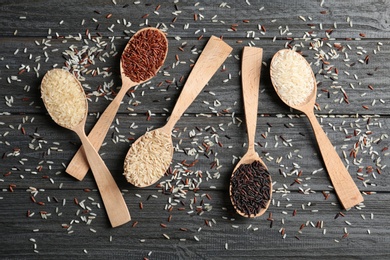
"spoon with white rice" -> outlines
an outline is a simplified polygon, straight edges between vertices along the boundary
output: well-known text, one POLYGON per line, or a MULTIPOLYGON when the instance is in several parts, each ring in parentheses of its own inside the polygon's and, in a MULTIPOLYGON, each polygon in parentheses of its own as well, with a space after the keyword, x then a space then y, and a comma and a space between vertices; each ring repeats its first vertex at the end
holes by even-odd
POLYGON ((90 142, 85 133, 84 129, 87 116, 88 106, 87 100, 83 89, 80 83, 75 76, 68 71, 61 69, 52 69, 45 74, 41 84, 41 96, 48 112, 54 121, 61 126, 74 131, 80 138, 87 158, 95 179, 112 227, 116 227, 126 223, 131 220, 129 211, 121 192, 118 187, 113 177, 104 162, 90 142))
POLYGON ((309 64, 303 56, 292 50, 284 49, 277 52, 272 59, 270 69, 271 81, 278 95, 282 101, 291 107, 304 113, 308 118, 312 126, 324 162, 335 191, 343 207, 346 209, 350 208, 360 203, 364 200, 360 192, 348 171, 345 167, 332 144, 316 118, 314 112, 314 108, 317 90, 316 79, 309 64))

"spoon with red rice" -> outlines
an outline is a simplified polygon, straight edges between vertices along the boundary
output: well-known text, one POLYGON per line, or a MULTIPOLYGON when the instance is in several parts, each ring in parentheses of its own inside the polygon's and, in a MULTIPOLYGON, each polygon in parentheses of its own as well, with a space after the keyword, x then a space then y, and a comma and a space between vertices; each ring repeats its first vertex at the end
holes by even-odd
MULTIPOLYGON (((127 44, 122 54, 120 64, 120 68, 122 80, 122 87, 110 104, 100 116, 97 122, 88 135, 90 141, 96 150, 99 150, 123 99, 130 89, 149 80, 156 75, 163 64, 167 55, 168 49, 168 40, 163 32, 156 28, 149 27, 140 30, 134 34, 127 44)), ((81 147, 74 156, 66 170, 67 173, 79 180, 83 179, 88 171, 89 164, 81 147)))

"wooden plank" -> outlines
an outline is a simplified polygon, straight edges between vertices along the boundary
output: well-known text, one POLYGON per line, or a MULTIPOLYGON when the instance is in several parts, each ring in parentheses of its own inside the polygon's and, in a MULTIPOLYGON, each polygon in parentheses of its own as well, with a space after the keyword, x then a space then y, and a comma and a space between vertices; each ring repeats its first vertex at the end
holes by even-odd
MULTIPOLYGON (((313 65, 313 71, 317 73, 318 89, 318 96, 317 101, 322 111, 315 111, 320 114, 357 114, 386 114, 386 108, 390 98, 388 88, 387 72, 390 68, 386 61, 389 54, 389 48, 384 48, 376 55, 370 54, 369 64, 362 64, 358 61, 365 60, 365 54, 360 54, 362 50, 370 53, 378 47, 377 41, 367 41, 355 42, 343 41, 339 43, 345 48, 337 59, 329 60, 331 70, 322 70, 323 64, 313 65), (348 53, 348 60, 344 61, 345 53, 348 53), (338 74, 333 73, 337 69, 338 74)), ((48 48, 40 43, 42 39, 36 38, 24 38, 15 43, 13 39, 0 39, 4 52, 0 61, 0 66, 7 68, 0 75, 4 95, 15 100, 10 107, 4 106, 3 111, 15 113, 27 112, 42 113, 36 106, 42 106, 38 89, 41 79, 46 71, 56 65, 61 67, 66 60, 70 60, 69 56, 64 57, 62 52, 69 49, 71 45, 77 46, 78 50, 89 46, 75 40, 52 39, 48 48), (29 66, 31 72, 23 72, 22 65, 29 66), (34 68, 40 68, 37 76, 34 68), (39 41, 38 47, 34 41, 39 41), (26 85, 30 90, 26 92, 26 85)), ((193 39, 187 41, 184 53, 179 50, 184 41, 177 41, 170 38, 169 42, 170 46, 167 59, 161 72, 147 84, 141 86, 130 96, 125 99, 119 111, 121 113, 133 112, 143 114, 149 110, 153 113, 164 113, 171 111, 185 81, 190 71, 190 65, 197 59, 198 55, 191 52, 191 48, 202 49, 207 39, 200 41, 193 39), (179 59, 181 63, 176 62, 176 54, 179 59)), ((240 75, 240 63, 239 59, 244 44, 236 43, 234 39, 226 39, 227 43, 234 47, 232 54, 224 64, 226 71, 218 71, 210 81, 208 85, 186 112, 191 113, 222 113, 224 109, 239 114, 243 113, 240 75)), ((119 55, 128 40, 123 38, 114 40, 115 47, 106 50, 102 47, 98 48, 102 59, 94 58, 95 65, 88 65, 83 74, 86 91, 92 98, 88 109, 92 112, 102 112, 112 99, 113 91, 118 91, 121 85, 119 70, 119 55), (111 57, 110 52, 117 52, 116 57, 111 57), (99 71, 103 73, 95 76, 93 71, 99 71), (110 74, 104 73, 104 68, 108 68, 110 74)), ((269 70, 268 66, 263 66, 260 89, 259 106, 259 114, 285 114, 291 110, 278 98, 269 78, 269 70)), ((262 40, 257 43, 264 49, 264 62, 269 64, 272 57, 279 49, 284 48, 284 42, 268 40, 262 40)), ((313 58, 318 52, 303 50, 309 62, 316 62, 313 58)), ((324 46, 323 51, 329 51, 334 48, 324 46)), ((96 47, 96 43, 91 42, 89 48, 96 47)), ((74 65, 80 71, 84 66, 74 65)), ((108 42, 106 38, 101 40, 108 42)))
POLYGON ((185 0, 168 2, 154 1, 89 1, 15 1, 3 0, 0 4, 0 92, 2 99, 0 103, 0 231, 2 239, 0 256, 4 258, 49 258, 64 259, 85 257, 102 258, 194 259, 283 258, 387 258, 389 254, 387 229, 389 205, 388 151, 389 115, 387 111, 390 100, 388 74, 389 38, 386 3, 380 0, 360 1, 291 1, 193 2, 185 0), (126 97, 100 152, 121 190, 132 215, 132 221, 122 227, 111 229, 91 173, 80 183, 65 173, 65 168, 80 144, 75 134, 56 125, 47 114, 40 99, 39 86, 43 74, 54 65, 62 66, 67 58, 61 54, 73 44, 77 49, 98 47, 99 54, 83 73, 85 88, 91 99, 86 129, 90 130, 97 117, 109 103, 114 91, 120 88, 119 65, 120 53, 134 31, 145 26, 146 21, 152 26, 166 27, 170 47, 165 67, 148 85, 142 86, 126 97), (233 53, 176 125, 173 138, 176 148, 171 174, 163 178, 160 186, 138 189, 128 184, 122 176, 123 158, 132 142, 147 130, 164 125, 198 54, 211 35, 221 36, 234 48, 233 53), (319 84, 317 117, 364 197, 365 203, 348 211, 342 210, 332 188, 307 119, 292 111, 279 100, 272 87, 267 66, 275 52, 286 47, 296 47, 311 63, 319 84), (243 47, 253 45, 264 48, 264 63, 261 80, 256 137, 256 150, 266 163, 275 182, 272 202, 268 212, 272 214, 273 224, 271 229, 267 214, 253 220, 239 217, 233 210, 228 195, 229 177, 239 157, 246 152, 246 134, 241 89, 239 58, 243 47), (98 67, 109 74, 92 75, 98 67), (94 40, 88 40, 88 32, 94 40), (39 71, 38 78, 33 68, 39 71))
POLYGON ((315 194, 308 196, 293 193, 283 197, 277 194, 275 199, 281 202, 280 206, 271 205, 269 210, 275 220, 271 229, 268 215, 254 219, 241 218, 234 215, 224 192, 210 191, 213 200, 206 202, 213 206, 212 210, 206 211, 202 215, 188 214, 190 204, 174 206, 171 212, 164 210, 164 206, 167 202, 167 197, 151 191, 143 190, 136 191, 140 197, 136 197, 133 192, 125 193, 125 198, 133 217, 133 221, 120 228, 110 229, 103 209, 98 209, 95 203, 101 203, 97 192, 69 191, 56 189, 39 192, 36 198, 45 202, 43 206, 36 205, 30 200, 28 192, 18 189, 13 192, 2 192, 2 209, 12 207, 12 211, 1 210, 2 229, 7 235, 3 239, 2 255, 11 255, 18 258, 34 255, 34 244, 40 255, 61 258, 84 255, 92 257, 143 257, 152 252, 153 257, 172 259, 180 258, 263 257, 289 257, 293 256, 310 257, 316 254, 335 256, 341 252, 346 255, 381 256, 389 253, 383 224, 388 222, 389 194, 381 194, 379 201, 376 195, 366 197, 367 208, 345 212, 345 216, 334 217, 339 213, 339 208, 331 205, 334 200, 324 201, 307 206, 309 202, 323 195, 315 194), (97 215, 88 226, 83 220, 81 216, 91 216, 92 213, 97 215), (92 209, 87 214, 80 205, 74 204, 74 198, 92 209), (25 215, 28 209, 36 214, 28 218, 25 215), (285 228, 285 240, 280 233, 280 228, 285 228), (40 211, 47 211, 46 219, 41 217, 40 211), (323 221, 323 227, 316 227, 318 221, 323 221), (292 216, 292 210, 297 208, 297 216, 292 216), (143 202, 143 209, 139 209, 139 202, 143 202), (147 199, 151 193, 157 197, 147 199), (178 210, 180 206, 186 210, 178 210), (300 207, 305 204, 305 210, 300 207), (375 213, 371 218, 371 211, 375 213), (163 234, 167 235, 169 239, 165 238, 163 234), (348 236, 344 235, 347 230, 348 236))
POLYGON ((326 30, 334 29, 334 23, 337 23, 337 27, 330 36, 338 38, 361 38, 360 33, 372 38, 389 38, 388 25, 382 2, 377 0, 359 2, 359 4, 352 0, 340 2, 336 1, 325 2, 321 8, 320 3, 307 0, 291 3, 280 0, 270 2, 252 1, 250 5, 241 2, 233 3, 226 3, 225 8, 220 4, 208 2, 198 4, 188 1, 182 1, 176 4, 157 1, 151 1, 147 3, 133 4, 120 3, 116 5, 105 1, 84 1, 82 7, 78 1, 71 0, 65 3, 48 3, 42 6, 26 1, 2 1, 2 7, 3 13, 0 24, 1 34, 5 36, 13 36, 14 34, 22 36, 46 36, 51 28, 50 36, 56 33, 63 35, 75 35, 79 33, 84 34, 87 28, 94 35, 97 31, 106 36, 123 36, 125 30, 131 30, 140 24, 148 23, 153 26, 163 22, 173 34, 183 37, 192 37, 197 30, 207 29, 207 34, 222 35, 226 37, 245 37, 247 30, 254 30, 258 32, 258 36, 262 36, 258 30, 258 24, 263 25, 266 29, 265 37, 272 38, 281 34, 279 26, 288 27, 292 37, 302 37, 305 32, 313 30, 307 25, 312 23, 319 36, 324 38, 326 30), (233 24, 237 24, 237 31, 228 31, 233 24), (190 28, 183 30, 187 22, 191 24, 190 28), (153 13, 158 5, 162 5, 157 12, 153 13), (126 28, 127 22, 131 22, 132 26, 126 28), (108 14, 112 14, 111 18, 106 18, 108 14), (305 20, 300 19, 299 16, 303 16, 305 20), (122 20, 126 19, 125 25, 122 20), (323 29, 319 30, 321 24, 323 29), (112 31, 107 29, 112 27, 112 31))
MULTIPOLYGON (((3 188, 14 182, 25 189, 31 185, 50 189, 62 187, 69 189, 95 188, 95 182, 89 173, 83 182, 79 182, 65 174, 64 169, 78 148, 80 142, 75 134, 56 125, 48 116, 37 115, 29 116, 26 123, 14 123, 26 120, 26 116, 14 116, 2 117, 4 124, 0 125, 2 163, 3 173, 12 172, 10 176, 4 177, 3 188), (21 131, 18 127, 23 127, 26 134, 21 131), (19 179, 22 175, 26 179, 19 179)), ((190 180, 197 180, 196 171, 203 172, 203 187, 207 189, 213 186, 219 190, 227 190, 229 177, 239 157, 244 155, 247 141, 245 125, 238 126, 238 119, 234 124, 231 117, 215 117, 209 118, 188 116, 181 119, 175 127, 173 142, 176 150, 172 167, 181 171, 191 169, 190 180), (184 166, 197 160, 199 161, 192 167, 184 166)), ((329 191, 330 182, 325 170, 318 170, 324 167, 312 132, 306 118, 289 118, 259 117, 255 140, 257 144, 256 149, 267 165, 275 183, 275 189, 284 189, 284 185, 292 190, 306 189, 310 188, 315 191, 329 191), (298 177, 298 172, 302 170, 302 176, 298 177), (300 179, 301 184, 293 182, 300 179)), ((322 125, 350 173, 360 189, 366 191, 388 191, 389 178, 386 173, 389 158, 387 133, 389 132, 387 119, 371 118, 368 126, 365 118, 321 118, 322 125), (350 153, 355 150, 355 155, 350 153)), ((164 125, 166 118, 157 116, 148 121, 144 118, 118 115, 105 140, 105 144, 100 151, 102 157, 121 188, 126 189, 135 188, 126 183, 122 175, 124 158, 130 144, 149 128, 156 128, 164 125)), ((90 129, 95 119, 90 116, 86 125, 90 129)), ((168 176, 165 180, 170 180, 174 176, 168 176)))

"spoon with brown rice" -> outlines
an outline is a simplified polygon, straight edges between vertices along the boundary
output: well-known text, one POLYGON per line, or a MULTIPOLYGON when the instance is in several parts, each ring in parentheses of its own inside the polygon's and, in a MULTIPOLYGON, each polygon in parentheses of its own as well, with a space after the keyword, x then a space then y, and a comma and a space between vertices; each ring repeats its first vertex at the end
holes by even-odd
POLYGON ((131 146, 125 158, 124 167, 124 174, 128 182, 138 187, 144 187, 152 185, 160 179, 169 167, 173 156, 173 146, 171 133, 174 126, 184 112, 190 105, 231 52, 232 48, 218 37, 212 36, 204 48, 193 68, 184 86, 167 123, 162 127, 146 133, 135 141, 131 146))

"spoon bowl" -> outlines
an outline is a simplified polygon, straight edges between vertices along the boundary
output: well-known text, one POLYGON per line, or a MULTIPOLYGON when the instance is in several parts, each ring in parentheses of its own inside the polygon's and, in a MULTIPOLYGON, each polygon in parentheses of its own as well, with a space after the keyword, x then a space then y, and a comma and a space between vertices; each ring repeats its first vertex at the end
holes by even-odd
POLYGON ((212 36, 204 48, 193 68, 184 86, 167 123, 162 127, 147 133, 150 136, 158 136, 158 138, 147 138, 143 135, 135 141, 130 148, 125 158, 124 167, 124 175, 129 182, 138 187, 144 187, 152 185, 162 177, 168 168, 172 160, 173 154, 173 147, 171 135, 171 131, 184 112, 190 105, 231 52, 232 48, 219 38, 212 36))
POLYGON ((143 188, 151 185, 157 182, 163 175, 170 166, 173 156, 173 144, 171 136, 171 130, 167 127, 163 127, 148 132, 136 140, 131 146, 126 155, 124 165, 124 174, 128 182, 137 187, 143 188))
MULTIPOLYGON (((94 127, 89 133, 88 138, 96 150, 99 150, 123 99, 127 92, 133 87, 149 80, 157 73, 163 64, 167 55, 168 49, 168 40, 163 32, 156 28, 149 27, 137 31, 128 42, 121 57, 120 65, 120 69, 122 81, 122 87, 110 104, 100 116, 94 127), (140 58, 141 53, 146 57, 140 58), (145 61, 151 61, 146 64, 145 61)), ((81 146, 67 167, 66 172, 70 175, 79 180, 83 179, 88 171, 89 164, 81 146)))
POLYGON ((312 110, 316 101, 317 86, 315 76, 308 62, 301 55, 294 51, 285 49, 277 52, 274 56, 271 62, 272 66, 271 65, 271 80, 280 99, 292 108, 300 111, 305 110, 312 110), (295 64, 287 64, 286 59, 290 62, 299 61, 302 66, 298 66, 295 64), (276 68, 278 66, 280 67, 285 66, 285 67, 277 70, 272 68, 276 68), (284 72, 290 69, 288 73, 284 72))
POLYGON ((244 156, 239 161, 233 171, 230 182, 229 191, 231 201, 237 213, 242 216, 251 218, 260 216, 264 214, 268 208, 270 204, 272 193, 272 181, 266 166, 258 154, 255 150, 255 139, 260 79, 263 52, 262 48, 248 47, 244 47, 242 58, 242 65, 241 74, 244 103, 248 140, 248 149, 244 156))
POLYGON ((48 112, 56 123, 75 132, 80 137, 88 161, 91 166, 93 174, 109 218, 112 228, 126 223, 131 220, 129 212, 124 199, 114 179, 103 161, 88 139, 84 131, 88 108, 87 100, 83 89, 80 83, 75 76, 68 71, 60 69, 52 69, 46 73, 42 80, 41 87, 42 98, 48 112))
POLYGON ((292 50, 283 49, 277 52, 272 59, 270 69, 271 80, 279 97, 289 106, 304 113, 308 118, 312 126, 323 159, 332 184, 342 206, 346 209, 350 208, 360 203, 364 200, 358 188, 342 162, 336 151, 315 116, 314 111, 314 107, 317 91, 317 87, 315 77, 310 65, 300 54, 292 50), (285 80, 287 78, 290 80, 285 80))

